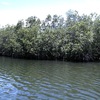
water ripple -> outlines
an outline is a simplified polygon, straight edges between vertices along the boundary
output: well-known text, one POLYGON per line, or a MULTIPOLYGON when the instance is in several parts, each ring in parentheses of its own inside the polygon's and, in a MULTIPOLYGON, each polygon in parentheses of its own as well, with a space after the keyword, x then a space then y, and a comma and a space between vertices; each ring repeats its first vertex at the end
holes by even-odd
POLYGON ((83 64, 77 63, 68 63, 64 62, 44 61, 35 61, 12 59, 6 58, 2 58, 4 59, 0 59, 0 100, 99 100, 100 96, 100 63, 93 63, 87 64, 81 63, 83 64))

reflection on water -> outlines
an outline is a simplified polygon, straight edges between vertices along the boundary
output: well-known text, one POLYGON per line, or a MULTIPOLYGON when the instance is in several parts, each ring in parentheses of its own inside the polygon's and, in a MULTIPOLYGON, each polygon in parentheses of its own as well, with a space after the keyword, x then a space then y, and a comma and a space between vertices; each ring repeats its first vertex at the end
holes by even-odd
POLYGON ((72 63, 57 61, 43 61, 29 60, 15 59, 0 57, 0 100, 99 100, 100 96, 100 63, 72 63))

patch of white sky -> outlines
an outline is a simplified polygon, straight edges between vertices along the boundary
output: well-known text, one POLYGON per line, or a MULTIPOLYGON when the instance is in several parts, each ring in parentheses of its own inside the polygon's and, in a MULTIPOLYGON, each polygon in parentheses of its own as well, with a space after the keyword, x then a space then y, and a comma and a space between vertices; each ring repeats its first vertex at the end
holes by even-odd
POLYGON ((31 16, 36 16, 42 20, 45 19, 48 14, 55 15, 53 14, 61 15, 65 17, 66 13, 69 9, 76 10, 80 13, 78 14, 88 14, 96 12, 96 13, 100 14, 100 0, 0 0, 0 25, 3 25, 1 26, 8 24, 13 25, 11 24, 15 24, 19 21, 18 20, 24 19, 24 20, 31 16))

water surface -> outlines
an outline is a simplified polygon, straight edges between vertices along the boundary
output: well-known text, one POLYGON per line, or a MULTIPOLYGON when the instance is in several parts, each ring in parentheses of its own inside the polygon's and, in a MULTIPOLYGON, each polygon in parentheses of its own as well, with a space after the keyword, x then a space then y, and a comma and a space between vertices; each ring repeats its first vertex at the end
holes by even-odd
POLYGON ((0 57, 0 100, 100 100, 100 63, 76 63, 57 61, 44 61, 30 60, 14 59, 2 57, 0 57))

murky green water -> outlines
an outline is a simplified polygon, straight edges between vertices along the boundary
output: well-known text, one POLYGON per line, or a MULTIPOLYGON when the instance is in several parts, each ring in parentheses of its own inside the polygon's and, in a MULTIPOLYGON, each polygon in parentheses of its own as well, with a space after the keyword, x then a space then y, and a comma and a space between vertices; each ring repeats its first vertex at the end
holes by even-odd
POLYGON ((71 63, 59 61, 39 61, 29 60, 15 59, 0 57, 0 100, 100 100, 100 63, 71 63))

